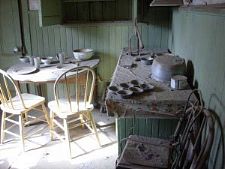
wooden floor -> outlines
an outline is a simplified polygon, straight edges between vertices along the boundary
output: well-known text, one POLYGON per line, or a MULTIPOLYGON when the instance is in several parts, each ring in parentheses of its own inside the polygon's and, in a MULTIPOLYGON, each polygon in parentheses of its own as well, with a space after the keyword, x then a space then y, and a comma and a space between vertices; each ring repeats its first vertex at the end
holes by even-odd
POLYGON ((103 146, 99 147, 95 137, 95 135, 91 134, 88 129, 78 128, 72 131, 72 137, 74 138, 72 144, 72 155, 74 158, 70 161, 66 156, 66 151, 65 147, 63 143, 59 141, 51 141, 50 138, 48 129, 46 124, 42 124, 34 125, 29 127, 25 127, 25 130, 29 131, 29 132, 43 128, 45 130, 40 134, 35 136, 25 142, 27 153, 21 153, 19 147, 18 141, 14 141, 10 140, 11 138, 7 138, 9 141, 2 145, 0 145, 0 168, 3 169, 53 169, 68 169, 72 168, 81 169, 111 169, 115 168, 115 161, 117 157, 117 151, 118 147, 116 139, 114 121, 114 117, 107 117, 106 114, 102 114, 95 110, 94 114, 99 131, 100 140, 103 146))

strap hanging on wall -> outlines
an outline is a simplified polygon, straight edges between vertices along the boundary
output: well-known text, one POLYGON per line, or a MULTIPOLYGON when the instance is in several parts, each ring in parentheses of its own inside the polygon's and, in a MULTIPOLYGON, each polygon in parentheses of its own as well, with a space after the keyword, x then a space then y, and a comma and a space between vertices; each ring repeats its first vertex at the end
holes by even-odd
POLYGON ((19 16, 20 26, 21 40, 21 50, 22 56, 25 56, 26 54, 26 49, 25 45, 24 32, 23 21, 22 8, 22 4, 21 0, 18 0, 18 6, 19 16))

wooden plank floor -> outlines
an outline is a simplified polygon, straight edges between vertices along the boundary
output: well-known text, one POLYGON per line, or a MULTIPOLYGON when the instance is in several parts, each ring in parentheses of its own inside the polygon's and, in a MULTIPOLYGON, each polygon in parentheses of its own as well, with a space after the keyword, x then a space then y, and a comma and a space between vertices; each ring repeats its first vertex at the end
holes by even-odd
POLYGON ((37 136, 32 138, 25 142, 26 148, 28 151, 24 153, 20 152, 18 141, 10 141, 0 146, 0 169, 6 169, 11 168, 22 169, 26 168, 27 169, 44 169, 50 168, 59 169, 63 168, 68 169, 72 168, 81 169, 83 168, 88 169, 106 169, 104 168, 110 169, 115 167, 115 161, 117 157, 117 144, 115 132, 114 121, 113 117, 107 117, 106 114, 101 114, 97 111, 95 111, 94 114, 99 131, 99 135, 101 142, 103 146, 99 147, 97 142, 95 136, 88 131, 90 130, 79 128, 75 129, 72 133, 73 139, 71 146, 72 146, 72 154, 74 158, 72 160, 68 160, 66 155, 66 151, 65 147, 63 143, 59 141, 50 141, 49 131, 46 124, 42 124, 26 127, 25 126, 26 130, 37 130, 44 127, 44 132, 37 136))

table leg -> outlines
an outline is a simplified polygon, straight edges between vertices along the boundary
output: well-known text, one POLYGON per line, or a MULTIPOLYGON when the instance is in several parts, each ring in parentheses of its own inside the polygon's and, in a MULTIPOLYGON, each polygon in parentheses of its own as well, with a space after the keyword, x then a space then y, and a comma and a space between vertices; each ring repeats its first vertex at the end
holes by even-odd
POLYGON ((43 92, 42 87, 40 83, 38 83, 36 87, 37 91, 37 93, 39 96, 43 96, 43 92))
MULTIPOLYGON (((43 84, 37 83, 36 85, 36 89, 37 95, 47 98, 46 97, 48 96, 45 96, 44 92, 45 93, 46 92, 45 89, 42 88, 44 87, 43 84)), ((46 99, 45 104, 46 107, 47 105, 47 99, 46 99)))
POLYGON ((30 88, 28 83, 26 83, 26 89, 27 93, 30 93, 30 88))
MULTIPOLYGON (((21 85, 19 81, 15 81, 16 85, 20 91, 21 92, 22 92, 21 89, 21 85)), ((30 87, 28 83, 25 84, 27 93, 30 93, 30 87)))

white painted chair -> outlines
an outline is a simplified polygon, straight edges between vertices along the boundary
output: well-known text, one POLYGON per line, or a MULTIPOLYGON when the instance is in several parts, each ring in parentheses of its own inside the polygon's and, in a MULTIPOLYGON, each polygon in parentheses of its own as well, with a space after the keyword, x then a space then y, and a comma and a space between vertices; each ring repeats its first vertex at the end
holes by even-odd
MULTIPOLYGON (((45 98, 43 97, 32 94, 26 93, 21 93, 20 90, 14 81, 11 76, 10 76, 4 71, 0 69, 0 103, 1 101, 0 107, 2 111, 1 135, 1 143, 2 145, 6 134, 12 135, 21 140, 21 146, 23 153, 25 150, 24 140, 29 136, 25 136, 24 130, 24 126, 27 125, 32 124, 36 122, 43 121, 49 123, 48 117, 48 113, 44 104, 45 102, 45 98), (43 116, 42 114, 37 116, 32 113, 35 111, 39 111, 43 112, 43 116), (19 126, 19 134, 12 130, 15 126, 19 126)), ((35 131, 32 135, 37 133, 35 131)))
POLYGON ((55 100, 48 102, 48 106, 50 110, 51 134, 52 140, 54 136, 66 143, 68 150, 68 154, 71 159, 72 157, 71 152, 70 139, 69 124, 74 125, 70 128, 80 127, 78 126, 85 126, 93 132, 96 136, 97 140, 100 146, 100 143, 95 123, 92 113, 94 107, 91 103, 94 89, 95 85, 96 76, 94 71, 90 68, 86 66, 82 67, 73 68, 67 71, 58 77, 54 85, 54 94, 55 100), (64 136, 60 135, 55 129, 56 126, 64 132, 64 136), (61 119, 63 122, 58 121, 61 119))

